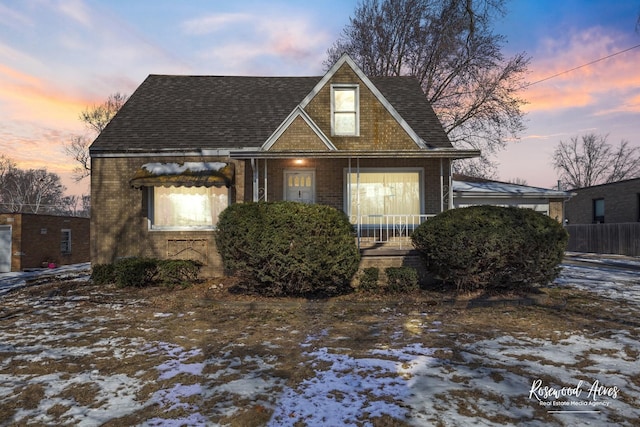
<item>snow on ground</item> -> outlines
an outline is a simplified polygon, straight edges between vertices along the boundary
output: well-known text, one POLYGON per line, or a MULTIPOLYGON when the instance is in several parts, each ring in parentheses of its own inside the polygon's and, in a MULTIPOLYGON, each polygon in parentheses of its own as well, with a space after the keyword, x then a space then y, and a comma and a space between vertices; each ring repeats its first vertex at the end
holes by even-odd
POLYGON ((41 283, 43 280, 56 278, 64 279, 75 278, 79 280, 88 280, 90 273, 90 263, 82 263, 78 264, 68 265, 50 269, 40 269, 24 272, 18 272, 0 273, 0 298, 4 295, 10 292, 24 287, 34 283, 41 283))
MULTIPOLYGON (((160 416, 144 421, 143 426, 215 425, 208 420, 224 418, 240 411, 239 402, 251 402, 274 410, 268 426, 357 426, 371 425, 368 419, 386 416, 419 426, 440 424, 446 426, 525 424, 529 426, 558 425, 633 425, 628 420, 640 420, 640 384, 629 379, 638 376, 637 358, 640 341, 638 334, 623 330, 603 335, 589 332, 568 334, 558 332, 558 338, 552 342, 531 337, 527 334, 463 341, 454 358, 441 356, 454 351, 448 348, 426 348, 420 342, 408 345, 374 346, 365 354, 353 355, 345 342, 337 338, 331 346, 326 339, 331 331, 318 331, 301 342, 300 351, 316 375, 294 385, 269 374, 282 363, 276 358, 265 356, 234 356, 232 349, 241 343, 228 343, 224 353, 214 357, 205 357, 202 350, 162 341, 153 342, 117 336, 92 342, 91 336, 101 332, 100 320, 87 313, 82 321, 68 322, 64 314, 73 300, 64 306, 46 305, 34 308, 48 311, 49 318, 46 324, 28 323, 16 318, 12 328, 0 328, 0 369, 27 359, 47 364, 73 357, 116 358, 120 364, 135 361, 142 357, 160 361, 150 368, 156 372, 152 375, 144 368, 132 375, 114 374, 97 370, 43 375, 0 375, 0 405, 27 385, 37 385, 45 391, 38 407, 21 409, 12 419, 47 424, 53 423, 52 408, 69 408, 64 415, 69 425, 96 426, 154 404, 165 410, 183 415, 176 417, 160 416), (88 385, 98 390, 96 399, 83 405, 69 395, 69 389, 88 385), (147 400, 140 400, 141 392, 151 381, 168 381, 176 378, 182 381, 154 392, 147 400), (559 411, 548 418, 540 419, 540 406, 547 411, 559 411), (206 407, 203 403, 215 398, 215 405, 206 407), (78 345, 57 345, 76 340, 78 345), (564 400, 568 406, 555 406, 564 400)), ((575 287, 596 293, 599 297, 622 301, 640 308, 640 271, 611 268, 612 263, 605 260, 599 265, 566 265, 554 286, 575 287)), ((9 292, 44 274, 86 277, 88 264, 32 273, 0 275, 0 303, 8 301, 9 292)), ((429 334, 442 334, 442 323, 428 321, 426 312, 415 324, 429 334)), ((126 307, 114 307, 113 316, 127 319, 126 307)), ((155 313, 158 319, 173 315, 169 313, 155 313)), ((278 345, 273 343, 264 343, 265 347, 278 345)))

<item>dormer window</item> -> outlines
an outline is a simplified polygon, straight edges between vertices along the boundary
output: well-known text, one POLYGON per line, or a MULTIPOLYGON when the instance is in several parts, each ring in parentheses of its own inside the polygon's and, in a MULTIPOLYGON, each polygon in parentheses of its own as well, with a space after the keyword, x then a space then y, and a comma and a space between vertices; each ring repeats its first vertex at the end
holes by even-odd
POLYGON ((331 103, 332 113, 332 135, 341 136, 359 136, 359 89, 357 85, 331 85, 332 95, 331 103))

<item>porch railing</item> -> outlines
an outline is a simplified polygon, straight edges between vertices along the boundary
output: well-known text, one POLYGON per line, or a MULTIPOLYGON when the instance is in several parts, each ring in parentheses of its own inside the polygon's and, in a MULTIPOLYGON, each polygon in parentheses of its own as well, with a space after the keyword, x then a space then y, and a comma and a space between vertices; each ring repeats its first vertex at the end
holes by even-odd
POLYGON ((358 243, 359 247, 364 247, 380 245, 389 246, 399 246, 400 249, 411 247, 410 237, 414 230, 422 223, 435 215, 384 215, 363 215, 359 216, 353 215, 349 218, 356 228, 358 243))

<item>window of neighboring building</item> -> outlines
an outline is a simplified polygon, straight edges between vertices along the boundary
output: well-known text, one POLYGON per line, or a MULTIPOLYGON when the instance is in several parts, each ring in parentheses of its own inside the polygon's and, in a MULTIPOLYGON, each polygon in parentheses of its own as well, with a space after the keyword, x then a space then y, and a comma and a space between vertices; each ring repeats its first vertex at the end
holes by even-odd
POLYGON ((594 199, 593 202, 593 219, 594 223, 604 223, 605 221, 605 203, 604 199, 594 199))
POLYGON ((637 221, 639 221, 640 223, 640 193, 638 193, 637 196, 637 221))
POLYGON ((64 254, 70 254, 71 252, 71 230, 69 229, 62 229, 61 232, 61 252, 64 254))
POLYGON ((229 204, 228 188, 224 187, 149 187, 150 211, 149 216, 152 229, 165 230, 184 230, 215 229, 219 215, 229 204))
POLYGON ((331 87, 332 93, 331 105, 332 111, 332 134, 340 136, 359 136, 359 90, 357 85, 334 85, 331 87))
POLYGON ((347 173, 347 185, 345 201, 347 212, 354 221, 359 214, 361 224, 378 223, 381 216, 390 215, 420 215, 423 204, 421 186, 422 170, 379 169, 375 170, 361 170, 359 174, 355 172, 347 173))

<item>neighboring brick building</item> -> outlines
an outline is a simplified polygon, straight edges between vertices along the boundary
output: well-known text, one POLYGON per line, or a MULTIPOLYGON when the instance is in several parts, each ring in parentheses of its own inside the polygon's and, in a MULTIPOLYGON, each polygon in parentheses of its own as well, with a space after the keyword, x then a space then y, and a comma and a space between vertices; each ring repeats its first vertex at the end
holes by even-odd
POLYGON ((603 223, 607 224, 614 223, 632 223, 640 221, 640 178, 636 178, 612 183, 570 190, 577 195, 565 204, 566 216, 569 225, 582 224, 603 223))
POLYGON ((451 207, 451 160, 479 156, 479 151, 454 149, 416 79, 408 77, 367 77, 348 56, 344 56, 322 77, 300 77, 148 76, 91 146, 92 240, 91 257, 92 263, 108 263, 125 256, 151 256, 161 258, 189 258, 203 261, 205 275, 222 274, 222 268, 214 238, 218 214, 231 203, 264 200, 289 200, 330 205, 346 212, 357 226, 358 232, 376 230, 377 221, 399 221, 406 232, 407 220, 417 224, 427 216, 436 214, 451 207))
POLYGON ((81 263, 90 261, 90 222, 88 218, 18 213, 5 213, 0 215, 0 272, 19 271, 35 268, 81 263))

